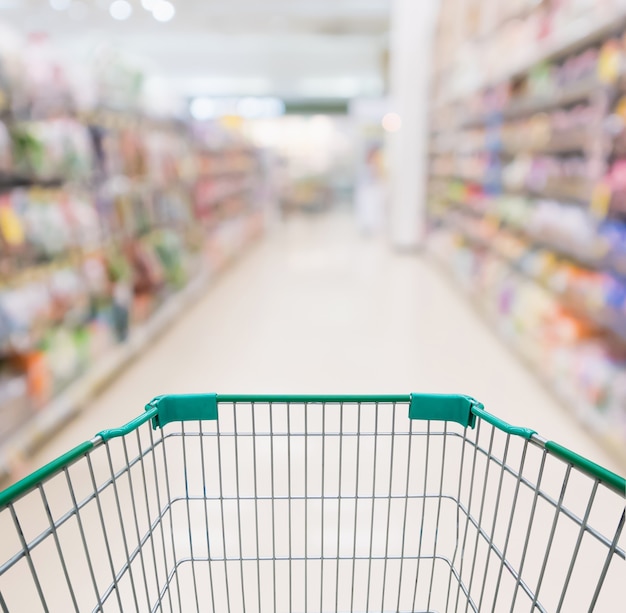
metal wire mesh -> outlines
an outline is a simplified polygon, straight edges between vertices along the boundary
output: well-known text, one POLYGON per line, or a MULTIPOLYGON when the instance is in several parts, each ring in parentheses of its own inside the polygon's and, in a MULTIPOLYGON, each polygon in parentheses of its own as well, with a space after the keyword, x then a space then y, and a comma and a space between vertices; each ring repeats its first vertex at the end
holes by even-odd
POLYGON ((545 451, 539 443, 508 435, 479 419, 475 429, 465 429, 450 423, 409 421, 405 403, 219 403, 219 421, 170 424, 162 431, 143 426, 125 437, 108 441, 0 512, 0 587, 0 611, 283 611, 611 611, 620 597, 626 566, 624 548, 624 497, 545 451))

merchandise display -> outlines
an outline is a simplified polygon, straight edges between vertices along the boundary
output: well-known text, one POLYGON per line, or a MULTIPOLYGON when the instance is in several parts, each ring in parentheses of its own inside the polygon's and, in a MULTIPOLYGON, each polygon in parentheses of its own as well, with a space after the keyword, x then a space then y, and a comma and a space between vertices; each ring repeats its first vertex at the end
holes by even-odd
MULTIPOLYGON (((447 225, 434 233, 431 243, 431 250, 453 273, 501 336, 527 361, 536 373, 590 429, 603 439, 606 445, 617 453, 623 450, 623 441, 626 434, 626 420, 624 416, 624 401, 626 390, 626 352, 623 344, 606 331, 606 322, 597 322, 586 315, 580 302, 576 302, 576 292, 562 283, 562 277, 575 276, 582 271, 570 270, 543 272, 543 267, 549 270, 552 254, 545 252, 525 253, 525 245, 510 237, 500 237, 495 248, 483 236, 466 234, 466 225, 462 222, 462 231, 447 225)), ((601 285, 601 279, 580 279, 584 286, 601 285)))
MULTIPOLYGON (((215 273, 257 235, 263 228, 263 199, 257 197, 265 182, 258 151, 237 134, 218 124, 211 133, 202 132, 177 119, 151 116, 138 106, 137 75, 119 60, 99 75, 101 96, 91 108, 80 107, 77 92, 72 91, 63 66, 32 44, 16 39, 0 45, 0 312, 0 478, 19 458, 19 446, 30 448, 31 441, 15 443, 15 434, 22 429, 30 440, 46 435, 32 419, 54 410, 54 401, 122 344, 131 342, 139 329, 146 327, 173 296, 197 280, 215 273), (30 62, 39 69, 28 76, 15 68, 30 62)), ((37 423, 51 424, 68 417, 65 407, 60 418, 52 415, 37 423)))
POLYGON ((434 74, 437 101, 432 112, 429 191, 430 249, 469 293, 489 321, 575 414, 623 459, 626 440, 626 152, 624 145, 626 118, 626 5, 619 1, 591 2, 570 1, 501 3, 484 0, 463 3, 469 17, 463 32, 458 26, 460 2, 445 1, 437 38, 441 61, 434 74), (499 52, 508 36, 511 53, 499 52))

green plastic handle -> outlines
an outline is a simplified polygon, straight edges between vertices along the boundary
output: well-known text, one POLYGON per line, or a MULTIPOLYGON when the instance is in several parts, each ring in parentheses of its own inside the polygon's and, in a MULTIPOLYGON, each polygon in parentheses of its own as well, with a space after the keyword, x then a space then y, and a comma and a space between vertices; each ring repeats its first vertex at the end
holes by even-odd
POLYGON ((514 426, 498 418, 485 410, 482 404, 476 402, 472 407, 472 413, 476 416, 489 423, 500 430, 508 434, 522 437, 529 440, 536 432, 534 430, 524 427, 514 426))
POLYGON ((155 419, 158 414, 158 409, 148 404, 145 412, 123 426, 116 428, 104 430, 98 433, 97 436, 99 436, 105 441, 115 438, 125 436, 133 431, 151 419, 155 419))
MULTIPOLYGON (((393 403, 409 402, 409 415, 410 419, 455 421, 465 427, 474 427, 477 417, 489 423, 508 434, 530 439, 536 434, 534 430, 511 425, 484 410, 483 405, 469 396, 421 394, 401 395, 238 395, 188 394, 159 396, 148 404, 144 413, 121 427, 102 431, 98 435, 104 441, 129 434, 151 419, 154 428, 162 427, 171 421, 218 420, 218 402, 299 403, 393 403)), ((0 493, 0 507, 6 506, 90 452, 94 447, 94 442, 86 441, 21 480, 0 493)), ((548 440, 544 447, 551 453, 602 482, 622 496, 626 496, 626 479, 598 465, 554 442, 548 440)))
POLYGON ((409 411, 409 418, 415 420, 455 421, 465 427, 469 427, 473 428, 475 425, 475 416, 472 410, 473 406, 479 403, 471 397, 462 395, 421 394, 413 393, 410 398, 409 411))
POLYGON ((152 417, 153 428, 163 428, 167 423, 174 422, 213 420, 218 420, 217 394, 212 394, 192 394, 164 395, 154 398, 146 407, 146 412, 156 409, 156 415, 152 417))
POLYGON ((23 494, 33 489, 50 477, 56 474, 82 457, 85 456, 93 449, 94 445, 91 441, 86 441, 40 468, 21 480, 4 490, 0 492, 0 508, 13 502, 23 494))
POLYGON ((218 402, 239 403, 276 403, 307 404, 340 403, 401 403, 410 401, 410 395, 406 394, 398 395, 348 395, 344 394, 318 395, 297 394, 261 395, 218 394, 218 402))

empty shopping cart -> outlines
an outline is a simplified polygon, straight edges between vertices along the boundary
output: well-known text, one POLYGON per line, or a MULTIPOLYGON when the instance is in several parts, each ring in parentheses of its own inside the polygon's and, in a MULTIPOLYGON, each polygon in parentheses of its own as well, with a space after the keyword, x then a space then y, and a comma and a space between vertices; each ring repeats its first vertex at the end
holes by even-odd
POLYGON ((526 428, 513 427, 485 411, 482 405, 469 397, 415 394, 391 396, 248 396, 207 394, 157 397, 143 414, 123 427, 102 432, 0 494, 0 612, 124 611, 307 612, 336 611, 491 611, 616 611, 623 606, 623 582, 626 568, 624 535, 625 480, 526 428))

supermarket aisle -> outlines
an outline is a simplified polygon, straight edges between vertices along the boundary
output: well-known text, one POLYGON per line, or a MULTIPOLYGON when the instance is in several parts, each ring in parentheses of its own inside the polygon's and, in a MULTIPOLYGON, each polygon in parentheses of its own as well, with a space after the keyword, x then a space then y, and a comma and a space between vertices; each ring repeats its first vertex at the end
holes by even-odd
MULTIPOLYGON (((411 456, 397 435, 396 452, 389 438, 372 447, 371 433, 380 421, 373 411, 358 412, 363 444, 346 439, 343 451, 337 450, 337 415, 323 418, 325 437, 314 440, 320 428, 319 414, 307 417, 274 404, 275 447, 263 435, 263 419, 272 423, 264 407, 253 413, 220 407, 218 446, 199 443, 187 426, 182 440, 170 427, 167 443, 148 428, 102 447, 47 483, 45 489, 17 502, 16 512, 31 541, 48 527, 48 510, 54 518, 68 511, 70 481, 77 500, 85 500, 80 512, 84 534, 72 520, 59 527, 62 551, 80 603, 109 598, 114 589, 122 611, 133 598, 153 604, 156 588, 181 602, 172 610, 209 610, 206 582, 196 591, 195 567, 205 582, 206 556, 211 555, 210 593, 217 599, 213 610, 232 610, 223 604, 233 598, 233 610, 244 610, 243 597, 271 603, 272 580, 260 580, 269 565, 250 566, 256 555, 268 563, 276 553, 273 590, 284 601, 288 592, 314 610, 332 610, 320 602, 336 592, 342 603, 351 596, 350 586, 369 584, 369 573, 385 578, 380 556, 407 557, 397 572, 397 593, 405 601, 420 575, 419 599, 435 593, 440 600, 450 585, 448 572, 421 573, 422 535, 434 535, 433 548, 454 557, 462 533, 436 525, 459 526, 458 505, 433 506, 437 496, 409 496, 409 483, 420 492, 421 474, 436 473, 446 447, 437 436, 411 456), (407 457, 406 506, 391 503, 392 476, 385 484, 385 448, 391 457, 389 475, 396 475, 407 457), (332 568, 334 546, 344 562, 359 554, 358 572, 342 583, 332 568), (136 454, 139 447, 150 450, 111 488, 107 478, 136 454), (325 466, 334 466, 344 458, 343 495, 336 501, 331 492, 338 485, 325 466), (328 561, 325 572, 308 560, 318 545, 328 561), (407 515, 421 517, 420 530, 404 530, 407 515), (276 475, 271 505, 267 505, 268 475, 276 475), (166 492, 171 505, 156 518, 166 492), (262 438, 242 442, 253 427, 262 438), (89 551, 93 572, 80 563, 89 551), (373 478, 370 489, 367 466, 377 466, 373 478), (303 444, 296 437, 303 427, 309 428, 303 444), (318 486, 326 482, 325 497, 317 498, 318 486), (351 498, 352 484, 358 484, 359 497, 351 498), (179 561, 175 576, 167 562, 179 561), (361 477, 350 468, 362 465, 361 477), (104 483, 92 499, 96 483, 104 483), (237 421, 240 436, 232 438, 237 421)), ((216 283, 201 301, 77 419, 40 452, 30 469, 105 428, 120 425, 137 415, 154 395, 170 392, 362 392, 459 391, 479 397, 491 411, 512 422, 528 425, 604 464, 615 467, 596 444, 543 393, 534 380, 485 328, 429 263, 416 256, 392 254, 383 244, 361 238, 348 215, 293 220, 254 248, 216 283)), ((515 501, 516 517, 508 552, 512 559, 530 542, 525 576, 535 586, 545 547, 553 513, 547 506, 533 522, 533 492, 525 490, 515 501)), ((57 586, 65 582, 54 541, 49 537, 33 553, 33 562, 52 610, 66 610, 67 594, 57 586)), ((23 611, 38 610, 28 564, 22 559, 10 572, 5 583, 7 602, 20 602, 23 611)), ((478 513, 486 526, 497 512, 506 517, 515 481, 486 480, 481 499, 491 501, 478 513)), ((463 446, 450 443, 445 455, 446 485, 481 468, 482 460, 463 461, 463 446)), ((487 551, 465 524, 462 552, 487 574, 487 551)), ((567 502, 581 518, 589 495, 588 482, 571 477, 567 502)), ((620 509, 599 494, 592 521, 608 531, 620 509)), ((557 499, 562 486, 563 473, 548 462, 541 488, 557 499)), ((0 556, 6 559, 20 548, 8 513, 0 527, 13 538, 0 546, 0 556)), ((600 569, 607 550, 593 541, 578 557, 600 569)), ((568 567, 570 550, 553 548, 550 577, 568 567)), ((576 601, 594 585, 573 580, 570 599, 576 601)), ((605 597, 615 603, 616 564, 605 597)), ((385 610, 445 610, 425 603, 419 607, 404 606, 385 610)), ((528 475, 539 466, 539 454, 529 453, 528 475)), ((562 585, 556 580, 544 598, 558 596, 562 585)), ((503 581, 502 599, 510 598, 515 586, 503 581)), ((573 543, 578 532, 572 524, 563 536, 573 543)), ((342 420, 354 427, 356 413, 347 410, 342 420)), ((398 413, 399 435, 407 423, 398 413)), ((276 610, 307 610, 282 604, 276 610)), ((376 586, 371 599, 383 597, 376 586)), ((106 603, 117 611, 113 597, 106 603)))
POLYGON ((25 469, 33 469, 104 428, 119 425, 139 414, 147 400, 161 393, 208 391, 309 393, 442 391, 467 393, 483 401, 488 409, 511 422, 530 427, 619 472, 619 466, 547 395, 535 380, 484 326, 457 293, 425 259, 390 252, 384 244, 359 237, 352 219, 345 214, 292 220, 256 246, 218 280, 204 297, 136 363, 132 366, 78 418, 47 444, 25 469))

